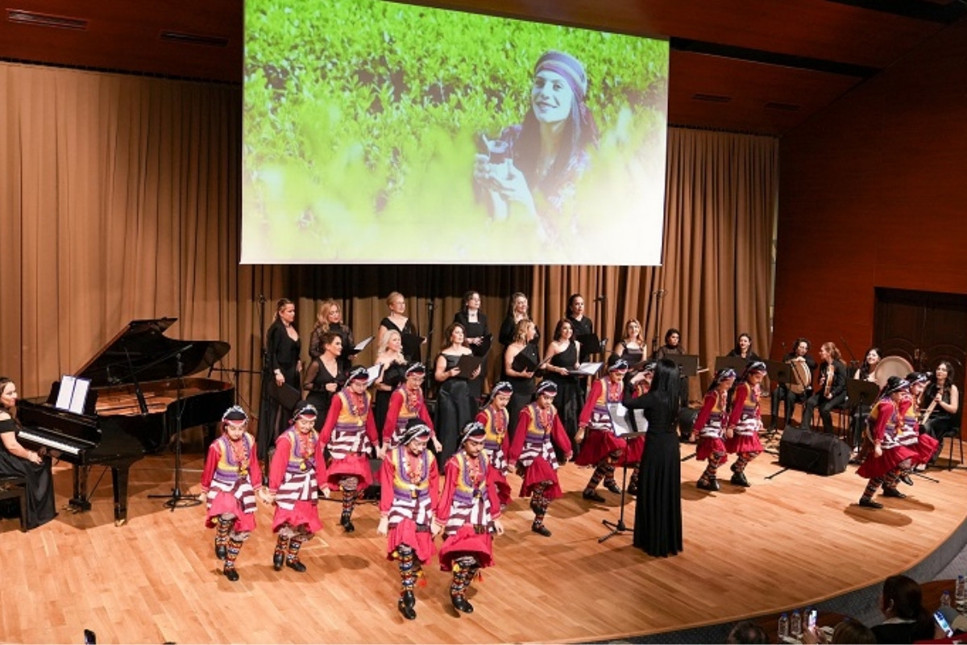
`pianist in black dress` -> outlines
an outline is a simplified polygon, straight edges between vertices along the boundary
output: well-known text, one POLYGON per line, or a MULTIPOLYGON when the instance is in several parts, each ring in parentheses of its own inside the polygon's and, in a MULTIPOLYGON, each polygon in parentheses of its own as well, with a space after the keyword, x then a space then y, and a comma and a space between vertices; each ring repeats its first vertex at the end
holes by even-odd
POLYGON ((50 457, 25 448, 17 440, 16 402, 18 397, 16 386, 9 378, 0 377, 0 476, 11 476, 24 477, 26 481, 26 507, 27 528, 31 529, 46 523, 56 516, 50 457))
POLYGON ((298 391, 295 400, 301 400, 301 343, 298 331, 294 326, 295 306, 291 300, 282 297, 277 303, 277 312, 274 320, 266 332, 266 370, 268 379, 263 388, 266 395, 263 400, 257 439, 259 458, 264 461, 268 458, 269 447, 274 445, 276 437, 287 427, 292 411, 283 409, 270 388, 281 388, 286 384, 298 391), (263 427, 269 432, 262 432, 263 427))

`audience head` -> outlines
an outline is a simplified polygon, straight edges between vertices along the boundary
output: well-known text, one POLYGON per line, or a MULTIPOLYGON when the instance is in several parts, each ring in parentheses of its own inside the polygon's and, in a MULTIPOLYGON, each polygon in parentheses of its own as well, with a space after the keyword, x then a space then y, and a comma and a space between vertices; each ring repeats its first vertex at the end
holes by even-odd
POLYGON ((735 624, 726 638, 725 642, 731 644, 758 644, 769 643, 768 637, 763 629, 755 623, 747 620, 735 624))
POLYGON ((877 642, 875 634, 870 628, 853 618, 848 617, 836 624, 831 638, 830 643, 835 644, 853 644, 864 645, 873 644, 877 642))
POLYGON ((916 620, 922 612, 922 593, 919 583, 904 575, 895 575, 887 578, 884 583, 880 599, 880 608, 883 614, 889 618, 895 617, 906 620, 916 620))

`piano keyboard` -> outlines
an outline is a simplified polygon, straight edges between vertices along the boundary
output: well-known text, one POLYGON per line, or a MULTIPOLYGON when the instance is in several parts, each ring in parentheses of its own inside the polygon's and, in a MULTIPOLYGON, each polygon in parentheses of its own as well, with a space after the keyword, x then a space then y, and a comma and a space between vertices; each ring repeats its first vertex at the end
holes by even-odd
POLYGON ((76 446, 62 442, 45 435, 39 435, 32 432, 28 429, 22 429, 18 434, 18 438, 26 440, 77 456, 80 452, 80 448, 76 446))

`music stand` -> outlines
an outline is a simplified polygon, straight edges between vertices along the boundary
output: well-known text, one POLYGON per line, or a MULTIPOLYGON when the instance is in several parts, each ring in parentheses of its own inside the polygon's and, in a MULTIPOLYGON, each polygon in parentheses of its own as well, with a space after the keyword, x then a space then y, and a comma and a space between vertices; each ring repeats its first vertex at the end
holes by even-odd
MULTIPOLYGON (((626 532, 633 531, 633 528, 628 528, 624 522, 625 506, 625 500, 627 484, 627 470, 628 468, 627 459, 622 465, 622 480, 619 517, 616 523, 606 519, 602 520, 602 524, 611 529, 607 534, 598 539, 598 543, 602 543, 615 535, 626 532)), ((629 432, 621 435, 622 438, 629 439, 646 436, 647 432, 629 432)))
POLYGON ((175 437, 175 457, 174 486, 169 495, 155 494, 148 495, 148 498, 154 498, 167 499, 164 505, 173 511, 177 508, 193 507, 201 504, 201 500, 196 495, 183 495, 180 486, 182 466, 182 416, 187 402, 182 398, 184 368, 181 354, 192 346, 190 344, 174 352, 176 363, 176 380, 177 388, 176 392, 175 437))
POLYGON ((750 361, 747 359, 735 356, 720 356, 715 358, 715 369, 716 373, 725 368, 731 368, 736 372, 737 376, 741 375, 750 361))
MULTIPOLYGON (((851 430, 853 430, 854 415, 859 410, 860 406, 866 406, 871 409, 877 398, 879 391, 877 383, 861 379, 849 379, 847 382, 847 400, 849 404, 851 430)), ((859 450, 859 445, 853 447, 859 450)), ((854 421, 861 423, 858 419, 854 421)))
POLYGON ((675 363, 679 368, 680 377, 687 377, 697 376, 699 369, 699 356, 686 354, 665 354, 664 358, 668 359, 675 363))

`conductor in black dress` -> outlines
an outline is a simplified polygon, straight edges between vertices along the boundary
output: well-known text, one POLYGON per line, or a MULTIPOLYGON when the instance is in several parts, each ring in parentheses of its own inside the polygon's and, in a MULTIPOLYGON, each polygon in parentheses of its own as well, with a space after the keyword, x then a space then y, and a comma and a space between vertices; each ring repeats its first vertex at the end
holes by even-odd
POLYGON ((625 407, 643 410, 648 426, 644 453, 641 462, 641 473, 636 503, 633 545, 656 557, 675 555, 683 550, 681 499, 681 474, 678 437, 675 428, 680 406, 680 380, 678 366, 669 359, 661 359, 657 363, 651 389, 645 394, 635 398, 626 390, 625 407))

